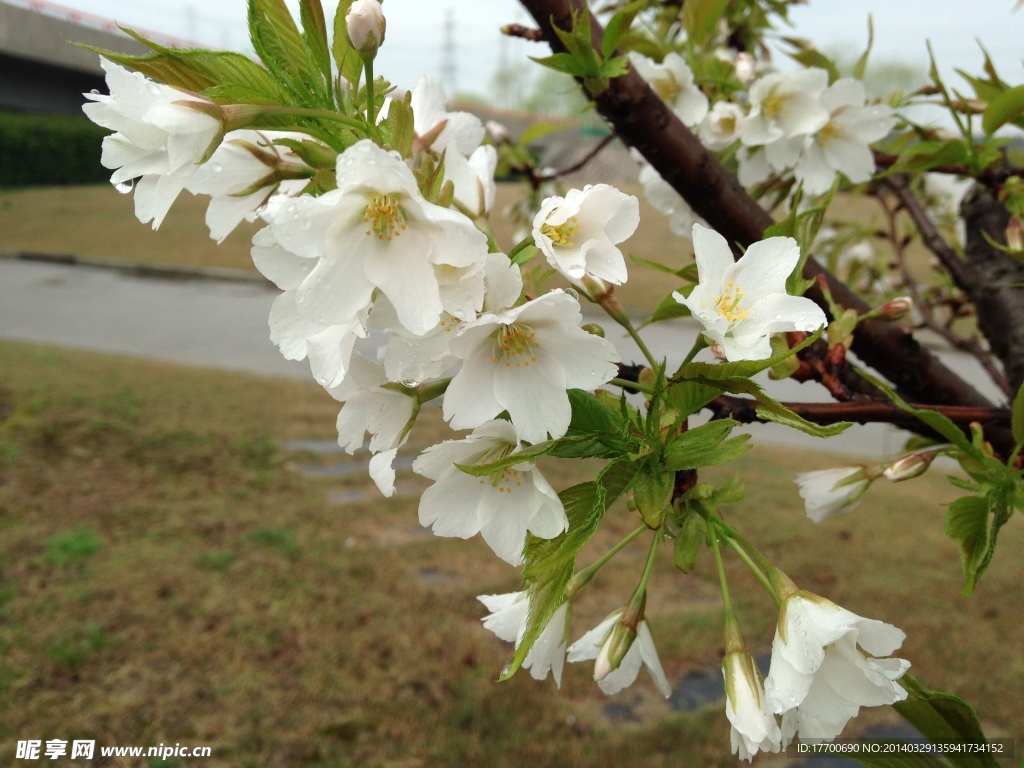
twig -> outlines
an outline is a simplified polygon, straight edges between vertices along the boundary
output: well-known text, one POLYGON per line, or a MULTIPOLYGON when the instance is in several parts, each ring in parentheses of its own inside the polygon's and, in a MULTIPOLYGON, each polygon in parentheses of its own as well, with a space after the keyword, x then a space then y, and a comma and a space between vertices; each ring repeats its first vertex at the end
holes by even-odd
MULTIPOLYGON (((995 365, 992 354, 983 347, 976 335, 965 338, 954 333, 948 324, 939 322, 932 311, 932 307, 921 293, 916 280, 910 273, 907 263, 903 240, 899 236, 896 210, 891 207, 881 194, 877 198, 886 216, 888 227, 888 239, 895 255, 905 284, 921 316, 923 325, 940 335, 953 346, 972 355, 984 369, 993 381, 1008 398, 1012 396, 1010 385, 1002 371, 995 365)), ((908 205, 901 200, 902 206, 909 211, 908 205)))
POLYGON ((542 31, 535 28, 530 28, 517 24, 509 24, 501 27, 501 32, 507 36, 520 38, 534 42, 544 42, 544 37, 542 31))
POLYGON ((571 165, 546 174, 540 174, 536 176, 537 181, 543 182, 555 179, 575 172, 581 169, 591 161, 617 137, 615 133, 609 133, 600 140, 582 159, 571 165))
MULTIPOLYGON (((1010 176, 1020 174, 1020 169, 1014 169, 1001 165, 978 172, 974 172, 966 164, 946 164, 927 169, 929 172, 973 178, 980 183, 990 186, 1003 184, 1010 176)), ((873 150, 876 167, 881 168, 889 168, 896 164, 899 158, 895 155, 873 150)))

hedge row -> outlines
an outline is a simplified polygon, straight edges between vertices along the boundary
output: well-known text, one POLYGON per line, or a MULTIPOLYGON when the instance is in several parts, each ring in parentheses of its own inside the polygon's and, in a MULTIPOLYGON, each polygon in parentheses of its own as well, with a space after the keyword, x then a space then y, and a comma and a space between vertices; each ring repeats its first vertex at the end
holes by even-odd
POLYGON ((48 115, 8 112, 0 112, 0 188, 33 185, 94 183, 110 179, 110 171, 100 166, 101 139, 110 132, 96 125, 83 116, 48 115))

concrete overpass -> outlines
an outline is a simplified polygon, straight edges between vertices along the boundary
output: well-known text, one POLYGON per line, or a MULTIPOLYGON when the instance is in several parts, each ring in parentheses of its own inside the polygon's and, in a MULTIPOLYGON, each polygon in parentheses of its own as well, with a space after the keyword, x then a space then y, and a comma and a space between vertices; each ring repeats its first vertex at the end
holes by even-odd
POLYGON ((137 54, 147 52, 144 46, 120 32, 112 21, 75 12, 47 2, 27 2, 20 6, 0 1, 0 110, 81 115, 82 94, 95 89, 106 92, 103 76, 97 55, 71 44, 77 42, 126 53, 137 54))

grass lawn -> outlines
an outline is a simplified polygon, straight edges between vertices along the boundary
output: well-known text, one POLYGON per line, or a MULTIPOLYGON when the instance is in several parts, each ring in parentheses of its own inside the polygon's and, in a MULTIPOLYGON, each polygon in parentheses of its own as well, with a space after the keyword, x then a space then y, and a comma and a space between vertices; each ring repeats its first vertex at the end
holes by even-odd
MULTIPOLYGON (((337 404, 315 386, 0 341, 0 728, 6 765, 18 739, 96 739, 99 745, 200 744, 214 748, 209 766, 728 766, 728 727, 721 703, 687 714, 672 711, 646 677, 610 700, 592 684, 590 666, 568 665, 561 690, 520 673, 509 683, 494 682, 511 649, 479 626, 485 612, 474 596, 517 589, 517 572, 495 558, 482 542, 433 538, 418 529, 415 496, 332 503, 331 499, 369 485, 365 474, 320 479, 295 470, 305 465, 342 460, 286 451, 291 439, 333 439, 337 404), (624 705, 629 717, 616 716, 609 703, 624 705)), ((738 466, 751 495, 731 510, 730 520, 800 584, 862 614, 894 623, 909 634, 902 652, 924 684, 958 693, 977 706, 990 735, 1024 739, 1024 660, 1020 653, 1024 583, 1019 574, 1024 528, 1018 515, 1004 529, 993 565, 972 597, 961 597, 957 548, 940 530, 944 506, 957 495, 937 471, 911 483, 873 487, 855 513, 816 526, 805 520, 791 471, 826 466, 827 457, 766 449, 751 452, 738 466)), ((666 550, 654 576, 647 612, 670 681, 717 667, 722 649, 720 598, 707 552, 689 577, 677 573, 666 550)), ((574 610, 572 640, 626 600, 646 558, 646 546, 636 541, 598 574, 574 610)), ((769 650, 776 616, 754 579, 732 559, 729 582, 744 633, 753 653, 769 650)), ((638 522, 620 501, 580 561, 588 564, 638 522)), ((411 438, 410 455, 446 435, 437 410, 427 408, 411 438)), ((544 470, 556 489, 584 480, 583 467, 552 461, 544 470)), ((871 710, 853 723, 846 736, 873 722, 898 720, 891 710, 871 710)), ((702 471, 702 479, 724 480, 724 472, 702 471)))

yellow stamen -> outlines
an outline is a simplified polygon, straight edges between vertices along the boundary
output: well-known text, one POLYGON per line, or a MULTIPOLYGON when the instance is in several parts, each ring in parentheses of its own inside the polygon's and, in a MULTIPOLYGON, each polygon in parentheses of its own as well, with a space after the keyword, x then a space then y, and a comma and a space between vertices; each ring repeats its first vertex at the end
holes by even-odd
POLYGON ((367 227, 364 234, 370 236, 376 236, 378 240, 385 240, 390 241, 395 237, 400 236, 402 231, 407 228, 404 212, 399 204, 391 195, 383 194, 372 198, 364 211, 363 219, 367 227))
POLYGON ((746 294, 736 286, 733 281, 729 281, 725 289, 721 295, 716 301, 716 310, 720 316, 724 316, 730 323, 744 319, 748 315, 749 310, 740 310, 739 306, 746 294))
POLYGON ((568 221, 559 225, 544 224, 541 228, 541 233, 551 239, 554 245, 569 247, 573 245, 573 238, 578 228, 577 223, 578 217, 571 217, 568 221))

